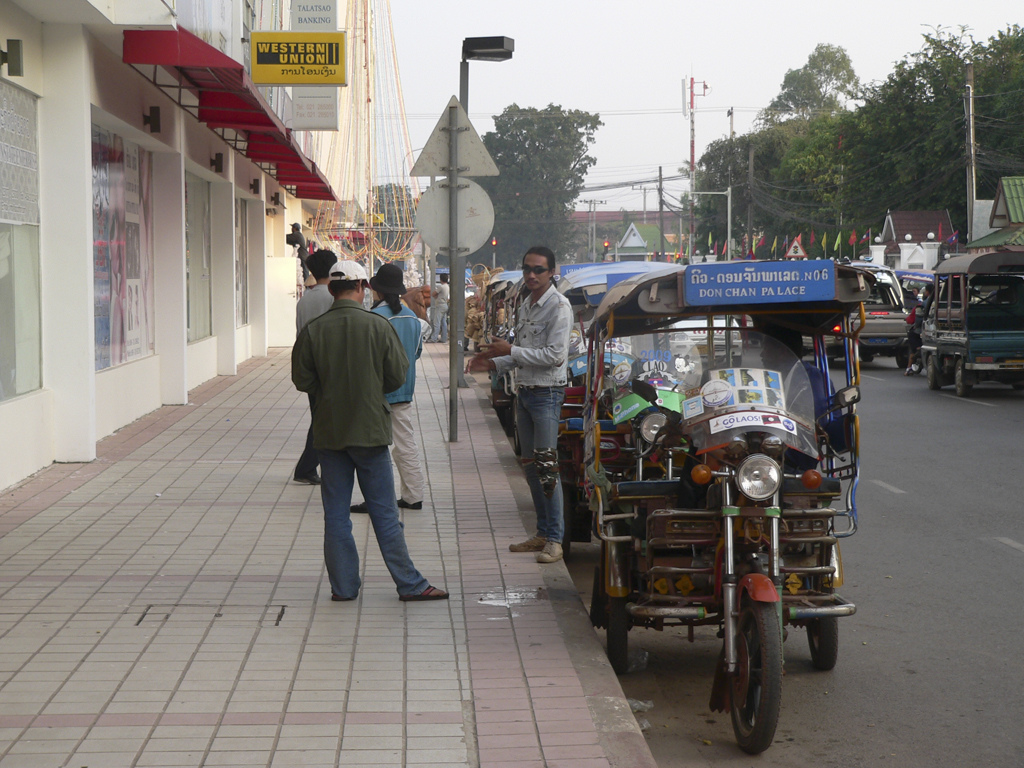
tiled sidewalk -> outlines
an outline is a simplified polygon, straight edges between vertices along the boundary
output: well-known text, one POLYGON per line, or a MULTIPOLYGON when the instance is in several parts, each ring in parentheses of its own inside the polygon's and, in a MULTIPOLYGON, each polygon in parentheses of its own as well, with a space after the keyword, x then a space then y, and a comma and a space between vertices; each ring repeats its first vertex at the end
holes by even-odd
POLYGON ((359 601, 332 604, 322 561, 322 509, 316 489, 289 482, 307 427, 306 398, 290 386, 287 349, 246 363, 237 377, 220 377, 192 392, 189 406, 163 408, 103 441, 95 463, 51 467, 0 496, 0 767, 239 766, 563 766, 567 768, 655 766, 562 564, 543 566, 506 548, 525 534, 518 508, 530 507, 522 477, 478 386, 460 391, 460 441, 447 443, 447 349, 429 344, 420 365, 416 404, 430 487, 423 511, 404 513, 410 553, 425 577, 452 592, 447 603, 400 603, 364 516, 354 519, 365 578, 359 601))

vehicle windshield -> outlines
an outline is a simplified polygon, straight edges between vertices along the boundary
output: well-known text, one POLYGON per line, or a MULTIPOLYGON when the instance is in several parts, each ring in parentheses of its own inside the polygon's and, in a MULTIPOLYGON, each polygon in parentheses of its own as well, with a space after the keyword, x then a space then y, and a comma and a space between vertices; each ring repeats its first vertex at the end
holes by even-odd
POLYGON ((659 405, 681 413, 685 432, 700 454, 728 443, 735 434, 756 431, 777 434, 787 446, 812 456, 818 456, 814 434, 815 406, 811 378, 819 373, 803 363, 786 344, 762 332, 745 328, 714 328, 711 333, 705 328, 669 329, 642 335, 610 339, 606 345, 605 385, 614 389, 612 420, 620 422, 638 415, 650 406, 629 388, 633 381, 645 381, 658 391, 659 405))

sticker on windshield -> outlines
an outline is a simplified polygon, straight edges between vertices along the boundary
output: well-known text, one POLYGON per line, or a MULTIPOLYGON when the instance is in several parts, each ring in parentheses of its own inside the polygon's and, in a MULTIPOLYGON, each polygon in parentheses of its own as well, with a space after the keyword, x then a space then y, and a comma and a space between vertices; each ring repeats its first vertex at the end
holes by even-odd
POLYGON ((632 372, 632 366, 629 362, 623 361, 615 365, 611 375, 614 382, 619 385, 623 385, 630 380, 632 372))
POLYGON ((712 371, 710 380, 701 388, 704 406, 712 409, 739 404, 764 405, 780 408, 784 407, 785 401, 781 374, 777 371, 755 368, 726 368, 712 371))
POLYGON ((796 423, 790 419, 773 414, 756 412, 752 413, 733 413, 712 418, 709 422, 709 429, 712 434, 739 428, 755 429, 759 427, 767 427, 783 430, 791 434, 796 434, 796 423))
POLYGON ((741 404, 755 404, 760 405, 765 404, 765 394, 763 390, 759 389, 753 389, 741 388, 737 390, 737 402, 741 404))
POLYGON ((728 382, 720 379, 713 378, 704 384, 701 388, 701 394, 704 405, 710 408, 717 408, 734 404, 733 388, 728 382))
POLYGON ((682 406, 682 414, 685 419, 690 419, 700 415, 704 412, 703 402, 702 398, 698 396, 689 398, 683 401, 682 406))

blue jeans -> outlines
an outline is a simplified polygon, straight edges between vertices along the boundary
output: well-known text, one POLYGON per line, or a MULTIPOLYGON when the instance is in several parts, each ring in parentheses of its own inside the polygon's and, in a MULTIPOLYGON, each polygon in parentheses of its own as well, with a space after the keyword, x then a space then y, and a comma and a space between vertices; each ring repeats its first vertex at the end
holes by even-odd
POLYGON ((420 594, 430 585, 413 564, 409 555, 395 497, 391 459, 387 446, 363 448, 352 447, 346 450, 320 450, 321 492, 325 518, 324 555, 333 594, 346 598, 357 597, 361 584, 358 551, 353 537, 350 510, 354 476, 358 477, 359 486, 366 501, 368 514, 382 555, 400 595, 420 594))
POLYGON ((447 342, 448 338, 448 305, 445 303, 438 303, 434 308, 431 341, 447 342))
POLYGON ((556 482, 553 494, 549 497, 544 493, 535 462, 533 460, 535 452, 549 449, 554 451, 557 458, 557 440, 561 409, 565 394, 564 387, 550 387, 532 388, 520 387, 517 393, 516 402, 519 438, 524 469, 537 514, 537 535, 549 541, 562 542, 564 529, 563 510, 563 497, 560 481, 556 482))

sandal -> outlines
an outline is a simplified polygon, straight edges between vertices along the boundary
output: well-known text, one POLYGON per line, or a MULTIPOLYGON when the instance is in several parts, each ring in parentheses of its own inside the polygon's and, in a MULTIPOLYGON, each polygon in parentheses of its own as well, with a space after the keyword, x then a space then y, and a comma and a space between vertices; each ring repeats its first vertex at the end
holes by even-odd
POLYGON ((418 594, 408 595, 400 595, 399 599, 404 602, 415 601, 422 601, 445 600, 449 598, 449 594, 445 591, 429 585, 424 591, 418 594))

